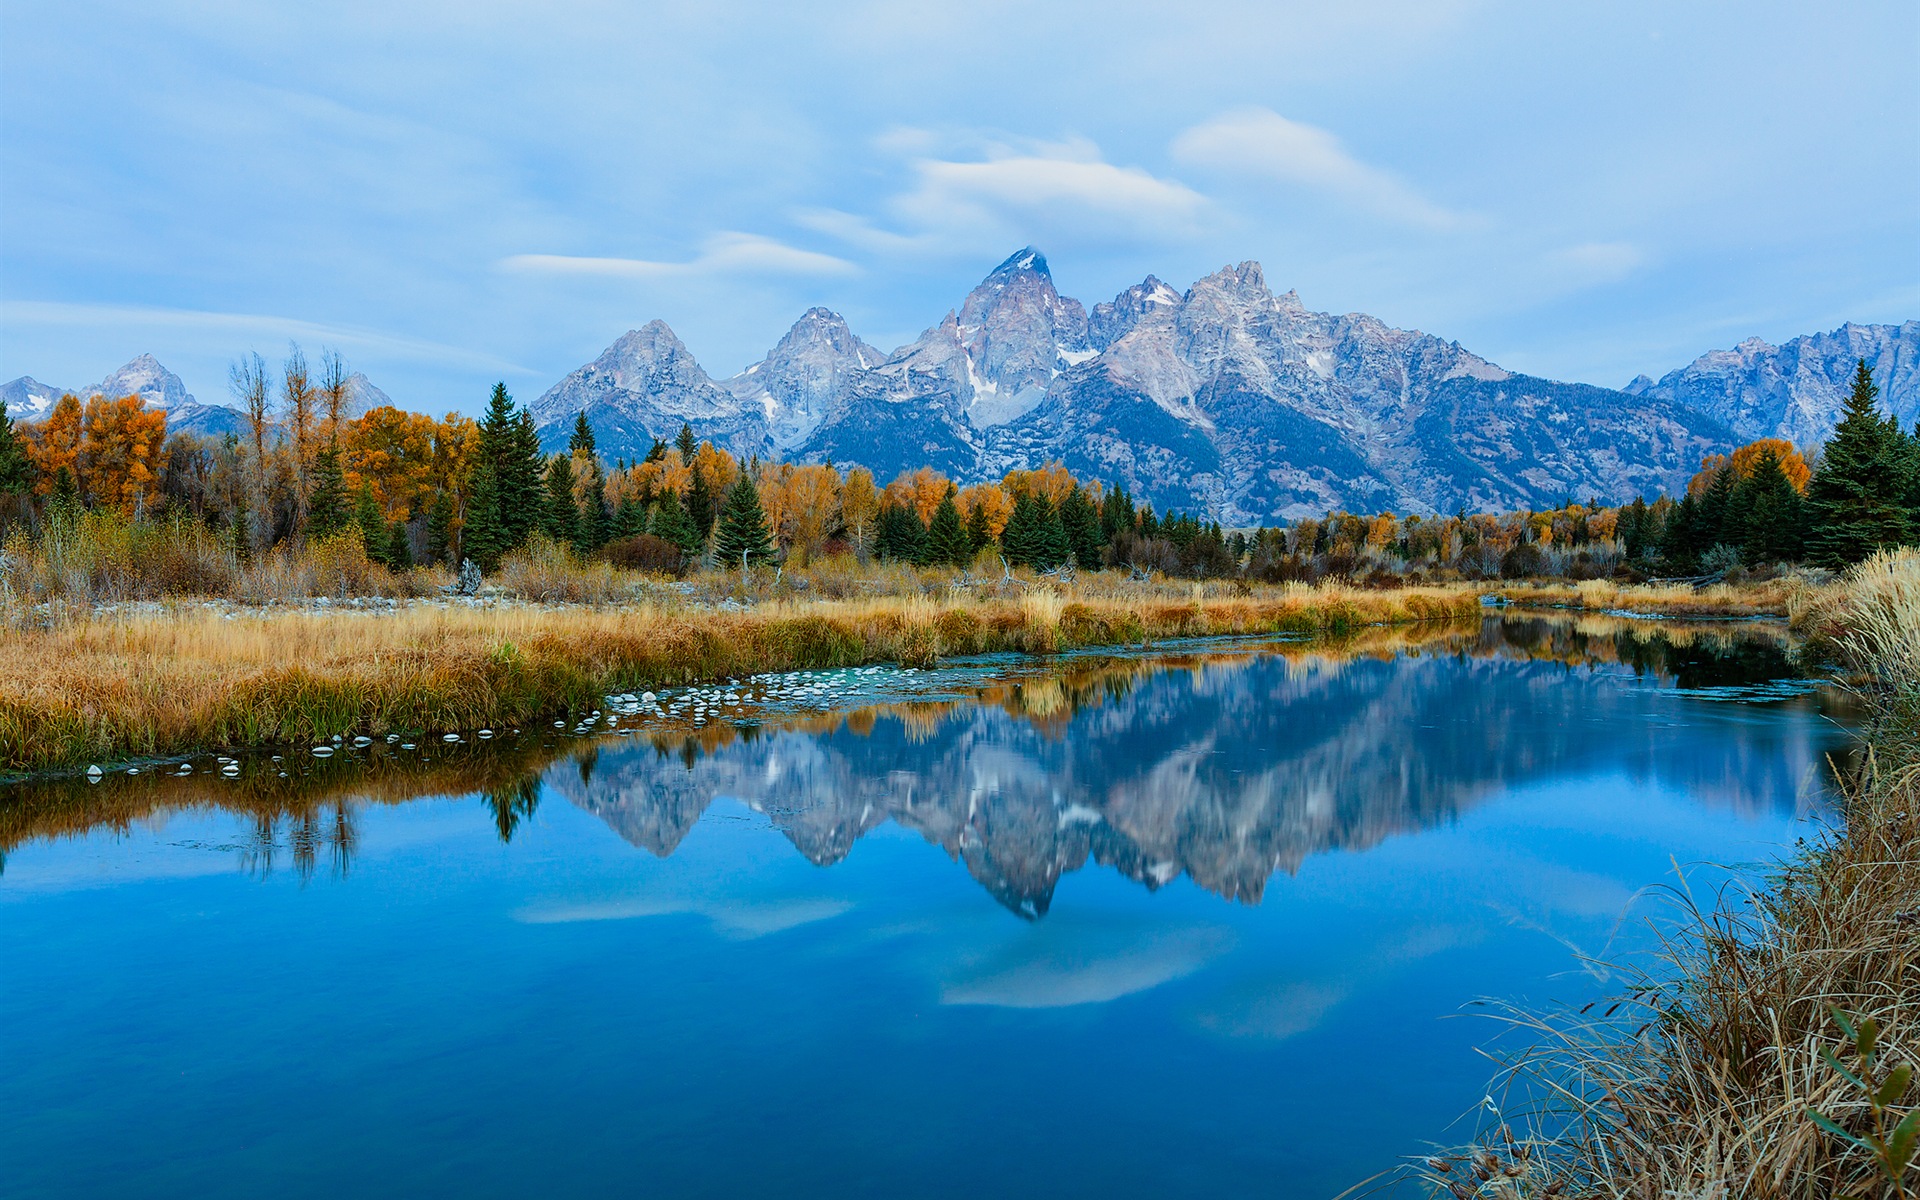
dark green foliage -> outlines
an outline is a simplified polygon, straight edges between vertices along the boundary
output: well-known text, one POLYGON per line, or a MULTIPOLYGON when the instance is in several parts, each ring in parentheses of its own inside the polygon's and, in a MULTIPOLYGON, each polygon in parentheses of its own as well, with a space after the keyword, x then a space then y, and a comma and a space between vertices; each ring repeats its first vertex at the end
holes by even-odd
POLYGON ((695 557, 704 551, 705 539, 693 525, 677 493, 666 489, 659 498, 652 516, 649 533, 675 544, 686 556, 695 557))
POLYGON ((1810 480, 1805 499, 1809 529, 1806 539, 1807 556, 1814 564, 1837 569, 1861 561, 1876 550, 1907 543, 1912 537, 1911 517, 1902 501, 1909 487, 1909 441, 1892 418, 1881 419, 1876 406, 1878 390, 1863 359, 1859 362, 1846 412, 1825 447, 1819 467, 1810 480))
POLYGON ((474 469, 462 550, 484 571, 494 570, 503 554, 524 544, 528 535, 541 525, 544 516, 542 466, 537 434, 530 413, 518 411, 502 383, 495 384, 487 410, 479 422, 479 444, 474 469))
POLYGON ((692 466, 697 450, 697 442, 689 424, 683 422, 683 426, 675 440, 675 446, 680 451, 683 463, 692 466))
POLYGON ((774 555, 773 536, 755 486, 748 473, 743 471, 725 496, 723 510, 714 542, 715 560, 725 566, 745 565, 769 561, 774 555))
POLYGON ((990 544, 993 540, 985 504, 976 504, 969 514, 966 525, 966 532, 971 551, 976 554, 990 544))
POLYGON ((1739 516, 1739 544, 1743 558, 1750 563, 1792 561, 1801 555, 1804 518, 1802 499, 1785 472, 1778 454, 1770 448, 1761 452, 1749 476, 1739 484, 1730 506, 1739 516))
MULTIPOLYGON (((668 447, 664 441, 655 438, 643 462, 658 462, 663 458, 668 447)), ((690 438, 690 427, 688 433, 690 438)))
POLYGON ((1741 523, 1740 514, 1733 505, 1739 477, 1731 464, 1720 467, 1699 500, 1696 538, 1703 552, 1717 545, 1738 543, 1741 523))
POLYGON ((347 499, 337 448, 330 445, 318 452, 314 473, 314 485, 309 497, 307 531, 309 537, 326 537, 341 531, 352 518, 347 499))
POLYGON ((244 497, 237 499, 229 514, 226 535, 229 547, 236 563, 244 566, 252 561, 252 548, 251 539, 248 535, 248 523, 244 497))
POLYGON ((490 463, 483 461, 475 465, 467 505, 466 520, 461 534, 460 559, 472 561, 484 574, 493 572, 508 549, 501 524, 499 495, 494 472, 490 463))
POLYGON ((1624 555, 1629 562, 1636 562, 1645 557, 1658 538, 1657 520, 1652 509, 1642 497, 1637 497, 1632 504, 1624 507, 1619 514, 1616 533, 1621 542, 1624 555))
POLYGON ((1017 499, 1002 538, 1003 551, 1009 562, 1039 570, 1050 570, 1066 562, 1071 550, 1059 513, 1045 498, 1032 493, 1025 493, 1017 499))
POLYGON ((584 489, 584 509, 575 530, 574 547, 583 558, 596 552, 609 541, 612 519, 605 498, 605 482, 597 459, 589 459, 584 489))
POLYGON ((708 482, 700 472, 696 470, 691 472, 692 478, 686 498, 687 516, 703 540, 712 532, 716 516, 714 499, 708 482))
POLYGON ((363 483, 357 493, 352 519, 361 531, 367 557, 374 562, 386 562, 388 554, 388 529, 370 484, 363 483))
POLYGON ((1659 544, 1659 555, 1663 570, 1675 573, 1690 573, 1698 568, 1701 554, 1711 543, 1707 541, 1699 501, 1689 493, 1669 513, 1659 544))
POLYGON ((410 569, 414 564, 411 548, 411 537, 405 523, 396 519, 389 528, 386 541, 386 564, 396 570, 410 569))
POLYGON ((437 492, 429 513, 426 532, 426 557, 430 564, 446 563, 453 548, 453 532, 454 504, 451 494, 444 490, 437 492))
POLYGON ((646 532, 646 510, 633 494, 629 493, 620 502, 614 514, 610 540, 623 540, 642 535, 646 532))
POLYGON ((912 508, 891 502, 884 503, 875 524, 873 554, 882 561, 896 561, 917 564, 927 562, 929 552, 928 531, 912 508))
POLYGON ((0 496, 16 495, 25 492, 32 482, 33 468, 8 416, 4 399, 0 399, 0 496))
POLYGON ((561 544, 572 544, 577 536, 579 516, 574 497, 574 480, 571 457, 566 455, 555 455, 548 463, 544 478, 545 501, 542 512, 542 530, 548 537, 561 544))
POLYGON ((965 567, 972 559, 972 546, 966 529, 962 523, 955 500, 954 491, 951 487, 937 508, 929 525, 927 561, 932 564, 965 567))
POLYGON ((569 438, 568 450, 571 455, 585 454, 588 458, 596 454, 596 445, 593 432, 583 409, 577 416, 575 426, 569 438))
POLYGON ((1135 528, 1136 512, 1129 492, 1123 488, 1117 487, 1105 496, 1101 505, 1100 518, 1103 542, 1111 543, 1121 532, 1130 532, 1135 528))
POLYGON ((1080 569, 1091 571, 1100 569, 1107 539, 1102 531, 1101 514, 1077 484, 1063 500, 1058 514, 1072 558, 1080 569))

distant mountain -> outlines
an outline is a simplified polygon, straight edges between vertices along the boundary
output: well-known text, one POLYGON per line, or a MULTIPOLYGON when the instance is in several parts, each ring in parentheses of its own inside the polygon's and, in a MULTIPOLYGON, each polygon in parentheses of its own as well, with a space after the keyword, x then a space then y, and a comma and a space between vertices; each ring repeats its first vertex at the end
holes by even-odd
POLYGON ((393 401, 384 391, 372 383, 364 373, 354 372, 347 378, 352 412, 363 413, 374 408, 393 405, 393 401))
POLYGON ((1865 358, 1880 386, 1880 405, 1910 427, 1920 415, 1920 320, 1897 325, 1846 324, 1829 333, 1800 336, 1777 347, 1759 338, 1749 338, 1729 350, 1713 351, 1655 381, 1641 375, 1625 387, 1629 394, 1674 400, 1723 421, 1743 440, 1780 436, 1805 447, 1824 440, 1845 408, 1857 362, 1865 358))
POLYGON ((0 399, 4 400, 8 416, 12 420, 38 420, 45 416, 65 390, 41 383, 29 376, 23 376, 0 386, 0 399))
POLYGON ((710 378, 663 322, 630 333, 534 403, 544 447, 561 448, 583 410, 608 457, 634 457, 686 424, 736 453, 865 465, 882 478, 925 464, 970 481, 1057 457, 1078 473, 1127 486, 1137 497, 1242 525, 1319 514, 1333 508, 1429 512, 1552 504, 1569 496, 1619 498, 1677 488, 1707 453, 1728 449, 1738 436, 1725 419, 1657 391, 1638 394, 1514 375, 1453 343, 1356 314, 1340 316, 1309 311, 1294 292, 1273 295, 1257 262, 1224 268, 1182 292, 1151 276, 1091 311, 1056 290, 1044 255, 1029 246, 1003 261, 952 311, 914 341, 883 358, 827 309, 810 309, 764 360, 720 384, 710 378))

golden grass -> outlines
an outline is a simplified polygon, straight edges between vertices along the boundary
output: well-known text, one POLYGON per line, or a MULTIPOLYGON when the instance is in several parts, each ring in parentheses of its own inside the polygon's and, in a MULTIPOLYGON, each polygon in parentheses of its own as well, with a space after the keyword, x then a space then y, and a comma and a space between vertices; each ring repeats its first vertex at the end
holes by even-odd
POLYGON ((638 604, 614 609, 415 604, 388 611, 279 612, 223 611, 199 605, 0 630, 0 772, 20 772, 77 765, 100 759, 314 741, 337 734, 456 730, 524 722, 558 709, 594 706, 607 691, 675 685, 765 671, 834 667, 881 661, 930 662, 940 657, 1002 651, 1036 652, 1201 635, 1341 632, 1367 625, 1478 617, 1478 594, 1464 589, 1406 589, 1387 593, 1318 588, 1163 603, 1030 592, 1019 600, 911 597, 845 601, 775 602, 740 610, 638 604))
POLYGON ((1831 592, 1797 603, 1796 620, 1825 628, 1868 708, 1862 763, 1845 774, 1843 824, 1784 864, 1765 891, 1701 900, 1680 891, 1681 919, 1667 928, 1656 966, 1632 976, 1632 987, 1600 1011, 1553 1017, 1518 1013, 1511 1018, 1534 1042, 1511 1060, 1498 1090, 1517 1099, 1506 1120, 1534 1123, 1517 1138, 1504 1122, 1467 1150, 1426 1161, 1420 1172, 1436 1193, 1458 1196, 1735 1197, 1787 1200, 1919 1195, 1920 1100, 1907 1074, 1920 1065, 1920 724, 1920 553, 1880 555, 1852 572, 1831 592))
POLYGON ((1768 580, 1738 584, 1720 583, 1697 588, 1687 584, 1625 584, 1605 579, 1576 582, 1550 581, 1504 584, 1491 588, 1516 604, 1557 605, 1593 610, 1615 610, 1677 616, 1787 616, 1797 608, 1815 602, 1832 588, 1805 575, 1791 574, 1768 580))

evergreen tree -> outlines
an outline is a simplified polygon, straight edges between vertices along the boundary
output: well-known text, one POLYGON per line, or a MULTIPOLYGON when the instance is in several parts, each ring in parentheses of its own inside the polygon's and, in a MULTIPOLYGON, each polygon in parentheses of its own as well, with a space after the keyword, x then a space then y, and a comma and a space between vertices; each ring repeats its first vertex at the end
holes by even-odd
POLYGON ((1671 572, 1690 573, 1698 568, 1700 552, 1706 547, 1701 544, 1699 502, 1689 493, 1670 512, 1658 546, 1663 569, 1671 572))
POLYGON ((596 452, 596 444, 593 431, 583 410, 577 415, 575 425, 569 439, 568 451, 570 455, 580 455, 584 453, 587 457, 592 457, 596 452))
POLYGON ((928 535, 916 512, 911 507, 887 502, 876 519, 873 554, 882 561, 900 561, 918 564, 926 561, 929 550, 928 535))
POLYGON ((414 564, 411 548, 411 536, 405 523, 396 519, 389 528, 386 543, 387 554, 386 559, 387 565, 396 570, 410 569, 414 564))
POLYGON ((1860 359, 1845 414, 1823 449, 1820 466, 1809 482, 1805 499, 1807 518, 1806 553, 1814 564, 1837 569, 1859 562, 1878 549, 1907 543, 1911 537, 1910 516, 1901 500, 1908 488, 1907 438, 1891 418, 1881 419, 1875 405, 1878 392, 1869 367, 1860 359))
POLYGON ((968 515, 966 530, 969 546, 972 553, 976 555, 993 541, 993 537, 985 504, 976 504, 968 515))
POLYGON ((614 516, 612 528, 612 537, 616 539, 629 539, 645 532, 646 526, 646 511, 630 491, 619 503, 614 516))
POLYGON ((1103 540, 1109 544, 1123 532, 1133 532, 1135 525, 1136 515, 1133 502, 1127 489, 1116 487, 1107 494, 1102 503, 1100 515, 1103 540))
POLYGON ((1739 485, 1733 505, 1742 515, 1740 547, 1744 558, 1751 563, 1790 561, 1799 558, 1804 519, 1801 498, 1785 471, 1777 451, 1767 447, 1754 462, 1751 474, 1739 485))
POLYGON ((660 496, 651 519, 649 532, 674 544, 690 557, 700 554, 704 549, 704 540, 693 526, 677 493, 668 488, 660 496))
POLYGON ((542 515, 542 530, 550 539, 562 544, 572 544, 577 536, 579 516, 574 497, 574 480, 571 457, 567 455, 556 455, 548 462, 544 478, 545 499, 542 515))
POLYGON ((499 490, 492 463, 483 460, 475 464, 466 510, 466 519, 461 533, 459 558, 470 561, 483 573, 492 573, 508 550, 501 518, 499 490))
POLYGON ((1037 499, 1041 518, 1033 565, 1039 570, 1051 570, 1067 562, 1072 550, 1059 510, 1043 497, 1037 499))
POLYGON ((972 559, 972 546, 966 529, 962 523, 956 503, 954 490, 950 485, 948 491, 937 508, 929 525, 927 558, 930 563, 964 568, 972 559))
POLYGON ((1082 570, 1093 571, 1101 568, 1106 539, 1103 535, 1100 513, 1079 486, 1075 485, 1064 499, 1060 508, 1059 517, 1072 558, 1082 570))
POLYGON ((24 494, 33 480, 33 464, 27 456, 8 414, 4 398, 0 398, 0 497, 24 494))
POLYGON ((1742 521, 1733 504, 1739 476, 1729 462, 1718 470, 1700 498, 1696 515, 1697 527, 1695 541, 1701 552, 1722 544, 1737 544, 1740 540, 1742 521))
POLYGON ((725 496, 719 528, 714 540, 715 559, 727 567, 770 561, 774 553, 772 532, 753 481, 747 472, 743 471, 725 496))
POLYGON ((603 548, 610 538, 612 519, 606 502, 605 482, 597 459, 588 459, 588 476, 584 486, 585 506, 576 530, 575 548, 582 557, 590 556, 603 548))
POLYGON ((675 446, 680 451, 682 462, 690 467, 694 462, 698 446, 690 424, 683 422, 683 426, 675 440, 675 446))
POLYGON ((1017 566, 1033 566, 1038 552, 1039 527, 1044 520, 1039 512, 1040 502, 1030 493, 1024 493, 1017 497, 1012 511, 1001 535, 1002 554, 1009 564, 1017 566))
POLYGON ((388 553, 388 528, 381 513, 370 484, 363 482, 357 493, 353 513, 353 522, 361 531, 366 554, 369 560, 376 562, 386 562, 388 553))
POLYGON ((1651 512, 1643 497, 1636 497, 1633 503, 1623 509, 1619 516, 1617 530, 1625 557, 1630 562, 1639 561, 1645 554, 1653 539, 1654 532, 1651 526, 1651 512))
POLYGON ((82 509, 83 503, 76 476, 70 468, 63 464, 55 470, 47 507, 49 516, 70 519, 78 515, 82 509))
MULTIPOLYGON (((667 449, 667 443, 655 437, 644 461, 650 463, 660 461, 664 456, 667 449)), ((688 427, 688 437, 692 435, 688 427)))
MULTIPOLYGON (((543 519, 542 458, 531 413, 517 410, 503 383, 495 383, 487 409, 479 423, 479 443, 473 470, 473 492, 477 496, 484 481, 490 493, 490 504, 469 504, 466 540, 485 553, 494 566, 506 552, 520 546, 543 519)), ((468 553, 483 570, 490 570, 488 563, 468 553)))
POLYGON ((430 564, 446 563, 453 548, 453 530, 454 504, 451 494, 444 489, 437 492, 429 514, 426 533, 426 557, 430 564))
POLYGON ((703 544, 712 532, 716 518, 715 505, 710 485, 701 472, 694 469, 686 498, 687 514, 691 523, 700 536, 703 544))
POLYGON ((323 538, 341 531, 352 517, 349 507, 337 447, 330 445, 317 454, 314 476, 314 486, 309 498, 306 531, 309 537, 323 538))

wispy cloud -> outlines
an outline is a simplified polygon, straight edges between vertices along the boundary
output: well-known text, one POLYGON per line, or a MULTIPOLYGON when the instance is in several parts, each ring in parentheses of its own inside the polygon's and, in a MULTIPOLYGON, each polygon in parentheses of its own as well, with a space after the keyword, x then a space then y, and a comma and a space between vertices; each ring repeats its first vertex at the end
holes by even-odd
POLYGON ((858 268, 850 261, 831 255, 797 248, 765 236, 726 231, 707 239, 699 256, 686 262, 660 261, 614 257, 520 254, 503 259, 500 265, 507 270, 547 275, 653 279, 708 275, 750 276, 769 275, 810 277, 857 274, 858 268))
POLYGON ((1183 131, 1174 141, 1170 149, 1176 162, 1229 174, 1247 175, 1321 191, 1344 200, 1357 203, 1388 219, 1435 229, 1449 229, 1465 224, 1467 219, 1428 200, 1389 171, 1367 164, 1351 154, 1331 131, 1286 118, 1267 108, 1251 107, 1228 111, 1183 131))
POLYGON ((818 898, 772 899, 685 898, 668 896, 532 906, 514 913, 516 922, 540 925, 641 919, 672 915, 698 915, 711 923, 715 931, 726 937, 750 940, 838 917, 852 909, 852 904, 843 900, 818 898))
POLYGON ((923 130, 894 128, 875 139, 876 150, 906 157, 909 185, 884 201, 876 217, 823 208, 796 213, 797 222, 875 254, 968 251, 1059 234, 1075 239, 1158 240, 1191 234, 1210 205, 1207 198, 1184 183, 1156 175, 1142 167, 1109 162, 1094 143, 1081 137, 1057 142, 948 138, 923 130))

